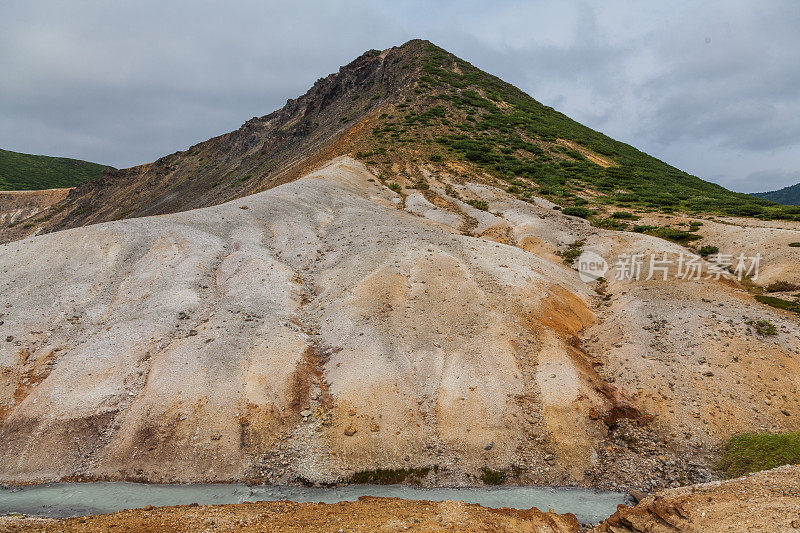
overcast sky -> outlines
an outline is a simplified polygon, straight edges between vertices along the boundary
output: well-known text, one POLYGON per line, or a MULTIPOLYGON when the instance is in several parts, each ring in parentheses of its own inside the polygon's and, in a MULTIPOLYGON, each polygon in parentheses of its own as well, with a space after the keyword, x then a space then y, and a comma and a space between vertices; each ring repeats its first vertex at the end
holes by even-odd
POLYGON ((313 2, 140 0, 136 2, 21 0, 2 0, 0 7, 0 148, 32 153, 73 157, 123 167, 146 162, 238 127, 248 118, 267 114, 308 89, 313 82, 370 48, 387 48, 417 37, 428 39, 585 124, 696 175, 742 192, 769 190, 800 182, 800 1, 717 1, 487 2, 317 1, 313 2))

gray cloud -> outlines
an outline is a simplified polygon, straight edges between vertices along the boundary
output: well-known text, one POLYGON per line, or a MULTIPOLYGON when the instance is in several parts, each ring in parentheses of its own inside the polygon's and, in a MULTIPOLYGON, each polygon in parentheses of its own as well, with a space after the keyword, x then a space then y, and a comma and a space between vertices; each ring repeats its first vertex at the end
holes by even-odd
POLYGON ((700 176, 743 191, 782 187, 798 179, 800 155, 800 68, 800 12, 792 0, 763 3, 739 0, 631 4, 620 0, 602 2, 435 2, 358 1, 281 3, 252 0, 238 2, 142 1, 135 5, 83 0, 71 2, 6 0, 0 8, 0 147, 21 151, 78 157, 123 167, 147 161, 233 129, 252 116, 266 114, 368 48, 386 48, 417 36, 427 38, 582 122, 700 176))
POLYGON ((789 172, 777 169, 768 169, 761 171, 754 172, 738 180, 739 187, 745 192, 769 192, 781 189, 788 185, 793 185, 800 182, 800 171, 789 172))

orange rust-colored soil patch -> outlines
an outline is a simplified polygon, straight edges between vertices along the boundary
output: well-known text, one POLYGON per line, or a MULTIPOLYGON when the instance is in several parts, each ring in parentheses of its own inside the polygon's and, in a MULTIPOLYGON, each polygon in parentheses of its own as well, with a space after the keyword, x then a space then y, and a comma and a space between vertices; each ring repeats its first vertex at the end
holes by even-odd
POLYGON ((195 531, 246 531, 317 532, 343 531, 354 532, 423 531, 500 532, 570 533, 579 531, 577 519, 571 514, 562 515, 542 512, 534 508, 528 510, 504 509, 487 509, 475 504, 448 501, 440 502, 417 501, 386 498, 362 497, 356 502, 344 502, 333 504, 285 502, 265 502, 215 506, 183 506, 129 510, 113 514, 57 520, 45 520, 12 518, 0 519, 0 530, 19 532, 99 532, 103 531, 134 532, 149 531, 172 532, 195 531))
POLYGON ((617 164, 611 160, 600 155, 592 151, 577 143, 563 139, 558 139, 558 144, 581 153, 585 158, 604 168, 615 166, 617 166, 617 164))

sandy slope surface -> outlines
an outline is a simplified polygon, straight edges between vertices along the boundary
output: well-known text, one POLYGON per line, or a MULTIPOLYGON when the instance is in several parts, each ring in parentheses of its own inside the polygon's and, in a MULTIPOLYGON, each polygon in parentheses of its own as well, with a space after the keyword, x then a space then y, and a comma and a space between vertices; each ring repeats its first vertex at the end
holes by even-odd
POLYGON ((703 224, 695 232, 704 238, 691 243, 697 249, 703 246, 717 246, 720 254, 732 258, 735 266, 736 258, 741 254, 750 257, 760 254, 761 259, 757 275, 752 281, 754 284, 764 286, 776 281, 789 281, 800 285, 800 248, 788 246, 791 243, 800 242, 800 222, 780 220, 767 221, 750 218, 728 217, 721 218, 709 217, 698 218, 656 213, 641 213, 641 219, 635 224, 669 225, 686 230, 691 222, 699 222, 703 224))
POLYGON ((578 239, 613 264, 626 253, 681 253, 681 247, 646 235, 605 231, 553 210, 548 202, 525 203, 491 187, 432 177, 430 190, 393 193, 353 159, 339 158, 303 179, 222 205, 171 215, 126 220, 49 234, 0 246, 0 482, 21 482, 65 479, 133 479, 153 481, 219 481, 253 479, 276 483, 344 481, 360 470, 415 468, 430 483, 475 484, 485 468, 504 471, 509 482, 651 487, 708 478, 701 460, 725 437, 738 430, 800 429, 798 319, 758 304, 732 281, 616 280, 610 271, 607 284, 585 283, 557 254, 578 239), (776 337, 758 337, 747 321, 767 318, 779 327, 776 337), (488 213, 461 201, 477 197, 489 203, 488 213))
POLYGON ((790 243, 800 242, 800 222, 782 221, 763 221, 733 218, 720 222, 706 221, 700 232, 704 239, 698 242, 699 246, 709 244, 719 247, 720 253, 735 254, 744 253, 749 255, 762 254, 763 260, 759 278, 753 282, 766 285, 776 281, 788 281, 800 285, 800 247, 789 247, 790 243))

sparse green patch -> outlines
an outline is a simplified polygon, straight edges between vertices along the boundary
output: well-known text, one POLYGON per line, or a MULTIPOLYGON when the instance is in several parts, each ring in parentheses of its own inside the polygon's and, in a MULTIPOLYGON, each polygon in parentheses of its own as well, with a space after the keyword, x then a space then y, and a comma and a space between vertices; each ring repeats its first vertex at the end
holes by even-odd
POLYGON ((460 199, 460 196, 456 190, 450 185, 446 185, 445 188, 445 194, 451 197, 456 199, 460 199))
MULTIPOLYGON (((757 334, 764 336, 772 336, 777 335, 777 330, 774 324, 767 320, 760 320, 754 321, 749 319, 746 323, 754 328, 757 334)), ((758 299, 758 296, 755 297, 758 299)))
POLYGON ((484 484, 491 485, 500 485, 504 482, 505 478, 505 473, 501 471, 494 470, 484 467, 481 472, 481 479, 484 484))
POLYGON ((800 288, 797 284, 787 281, 776 281, 771 283, 765 287, 765 292, 788 292, 796 290, 800 288))
POLYGON ((357 472, 351 476, 350 482, 354 484, 376 484, 380 485, 410 483, 411 484, 418 484, 427 476, 431 469, 430 467, 422 467, 424 468, 398 469, 383 469, 369 470, 357 472))
POLYGON ((800 464, 800 432, 769 434, 748 433, 734 436, 726 443, 718 466, 728 478, 738 477, 749 473, 770 469, 789 464, 800 464))
POLYGON ((599 228, 606 229, 615 230, 619 231, 624 230, 628 228, 628 224, 625 222, 611 218, 597 218, 592 221, 592 225, 599 228))
POLYGON ((668 226, 636 225, 633 229, 634 232, 643 233, 661 238, 685 245, 692 241, 697 240, 702 238, 702 236, 668 226))
POLYGON ((389 189, 397 193, 399 193, 402 191, 402 187, 397 183, 396 182, 392 182, 387 185, 389 189))
POLYGON ((793 247, 800 247, 800 242, 793 242, 788 244, 790 245, 788 246, 793 247))
POLYGON ((580 240, 572 243, 568 245, 567 249, 558 253, 563 259, 565 264, 573 264, 575 260, 583 253, 583 246, 586 242, 584 240, 580 240))
POLYGON ((489 208, 488 202, 481 200, 476 200, 470 199, 472 200, 467 200, 466 203, 477 209, 485 211, 487 211, 489 208))

